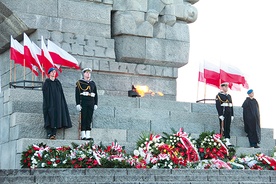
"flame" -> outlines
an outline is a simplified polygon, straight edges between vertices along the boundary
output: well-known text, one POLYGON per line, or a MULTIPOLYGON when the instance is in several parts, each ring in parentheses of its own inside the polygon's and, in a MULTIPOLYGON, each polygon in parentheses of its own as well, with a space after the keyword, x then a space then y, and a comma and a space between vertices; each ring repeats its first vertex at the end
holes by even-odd
MULTIPOLYGON (((139 85, 135 86, 136 90, 136 92, 142 97, 146 95, 144 94, 150 94, 151 96, 155 96, 156 93, 154 91, 150 90, 148 86, 144 86, 139 85)), ((157 92, 157 93, 159 96, 163 96, 165 95, 161 92, 157 92)))

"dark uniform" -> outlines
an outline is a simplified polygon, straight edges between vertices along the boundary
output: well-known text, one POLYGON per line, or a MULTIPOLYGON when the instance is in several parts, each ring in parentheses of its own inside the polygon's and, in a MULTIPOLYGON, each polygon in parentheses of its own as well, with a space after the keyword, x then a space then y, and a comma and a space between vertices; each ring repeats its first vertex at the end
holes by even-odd
POLYGON ((223 131, 223 136, 230 139, 230 127, 232 119, 231 119, 234 115, 232 101, 231 95, 220 92, 216 96, 216 107, 218 114, 219 117, 220 117, 223 116, 224 118, 224 125, 222 128, 222 120, 219 118, 220 127, 223 131))
POLYGON ((57 129, 64 128, 70 128, 73 126, 72 125, 69 113, 68 108, 64 94, 61 83, 58 79, 53 80, 53 81, 48 78, 47 78, 44 83, 42 88, 43 96, 43 105, 44 125, 45 129, 46 127, 47 133, 47 137, 51 139, 55 139, 57 129))
MULTIPOLYGON (((259 105, 256 99, 254 98, 247 97, 245 101, 244 101, 242 105, 243 111, 244 129, 245 131, 248 135, 249 142, 251 147, 259 148, 260 147, 256 144, 259 144, 261 140, 261 133, 260 118, 259 105)), ((250 93, 247 94, 249 94, 253 92, 253 90, 251 91, 249 90, 250 93)))
POLYGON ((83 79, 81 79, 76 82, 75 95, 76 103, 77 105, 81 105, 81 131, 91 131, 91 125, 94 109, 94 105, 98 105, 98 98, 96 85, 94 81, 86 81, 83 79))

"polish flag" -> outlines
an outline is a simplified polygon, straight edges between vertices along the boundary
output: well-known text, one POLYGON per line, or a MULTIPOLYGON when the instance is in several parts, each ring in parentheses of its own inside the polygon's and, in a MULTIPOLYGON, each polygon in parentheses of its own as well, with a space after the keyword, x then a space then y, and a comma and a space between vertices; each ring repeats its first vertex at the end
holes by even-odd
POLYGON ((200 82, 204 82, 205 84, 206 81, 204 77, 204 67, 202 61, 199 66, 198 80, 200 82))
POLYGON ((204 77, 206 80, 206 84, 208 84, 216 87, 219 88, 220 84, 220 73, 219 75, 220 70, 219 67, 209 62, 205 61, 204 62, 204 77))
POLYGON ((24 49, 22 45, 16 40, 11 36, 10 53, 10 58, 12 61, 13 59, 15 63, 24 66, 24 49))
POLYGON ((245 85, 246 81, 244 76, 242 72, 236 67, 226 64, 222 62, 221 64, 220 73, 220 77, 222 81, 226 81, 230 83, 233 83, 245 85))
MULTIPOLYGON (((24 57, 26 62, 30 62, 30 63, 38 68, 42 73, 44 72, 38 59, 36 54, 35 54, 33 50, 34 50, 34 47, 28 36, 24 33, 24 57)), ((37 75, 38 77, 38 72, 37 75)))
POLYGON ((51 57, 55 64, 60 64, 58 65, 66 66, 70 68, 80 69, 78 62, 74 57, 64 50, 51 41, 49 39, 48 41, 48 50, 51 57))
POLYGON ((29 68, 37 77, 38 75, 37 67, 28 61, 25 60, 24 49, 24 47, 16 40, 11 36, 11 40, 10 55, 11 60, 14 60, 15 64, 20 64, 21 66, 29 68))
POLYGON ((43 69, 43 68, 40 58, 41 54, 41 50, 33 41, 32 44, 32 52, 34 55, 33 56, 37 62, 37 64, 38 62, 41 68, 41 70, 40 70, 42 73, 43 75, 45 72, 43 69))
MULTIPOLYGON (((44 40, 43 36, 41 36, 41 53, 40 57, 39 57, 44 68, 47 75, 48 70, 53 67, 58 69, 61 73, 62 71, 60 67, 60 65, 55 64, 52 59, 46 46, 44 40)), ((56 77, 58 77, 58 73, 57 72, 56 77)))

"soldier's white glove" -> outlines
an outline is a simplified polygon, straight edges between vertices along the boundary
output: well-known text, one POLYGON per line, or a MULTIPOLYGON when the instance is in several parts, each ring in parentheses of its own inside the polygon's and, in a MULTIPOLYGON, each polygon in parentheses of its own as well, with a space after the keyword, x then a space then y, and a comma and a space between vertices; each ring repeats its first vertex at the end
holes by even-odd
POLYGON ((222 116, 219 116, 219 119, 221 119, 221 121, 224 121, 224 116, 220 115, 222 116))
POLYGON ((94 110, 97 110, 98 106, 96 105, 94 105, 94 110))
POLYGON ((80 104, 79 103, 76 107, 77 111, 81 111, 82 108, 80 104))
POLYGON ((234 119, 234 116, 231 116, 231 123, 234 119))

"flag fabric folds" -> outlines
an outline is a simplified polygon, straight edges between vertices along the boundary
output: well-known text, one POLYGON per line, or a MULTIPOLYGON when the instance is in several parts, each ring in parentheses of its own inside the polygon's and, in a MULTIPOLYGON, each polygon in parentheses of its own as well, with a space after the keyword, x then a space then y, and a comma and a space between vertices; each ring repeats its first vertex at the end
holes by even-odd
POLYGON ((34 53, 34 49, 35 50, 33 45, 31 41, 28 36, 24 33, 24 58, 26 63, 31 63, 33 67, 32 68, 33 72, 38 76, 38 68, 43 74, 43 70, 39 61, 36 54, 34 53))
POLYGON ((11 36, 10 59, 14 61, 15 64, 20 64, 21 66, 29 68, 37 77, 38 75, 38 71, 37 67, 28 60, 25 59, 25 57, 24 46, 23 46, 16 40, 11 36))
MULTIPOLYGON (((41 36, 41 55, 39 57, 42 64, 46 72, 46 74, 48 70, 53 67, 58 69, 61 73, 62 72, 60 66, 60 65, 55 64, 52 59, 46 46, 44 40, 43 36, 41 36)), ((57 74, 56 78, 58 76, 58 72, 57 74)))
POLYGON ((198 80, 199 82, 203 82, 209 85, 219 88, 221 83, 225 82, 229 82, 229 86, 231 90, 241 91, 241 85, 248 90, 249 86, 243 74, 237 67, 223 63, 220 64, 220 67, 216 65, 206 61, 200 64, 200 66, 198 80))
POLYGON ((40 71, 42 75, 47 74, 47 72, 51 67, 55 67, 62 73, 61 65, 67 67, 76 69, 80 69, 78 61, 74 57, 64 50, 48 39, 48 46, 45 45, 43 37, 41 35, 41 49, 35 43, 30 40, 28 36, 24 32, 23 36, 24 40, 23 46, 16 40, 11 36, 10 49, 10 60, 14 60, 15 64, 19 64, 32 70, 32 71, 37 77, 40 71))
POLYGON ((78 62, 74 57, 64 50, 51 41, 49 39, 48 42, 48 49, 49 53, 53 60, 55 64, 60 64, 58 65, 66 66, 71 68, 80 69, 78 62))

